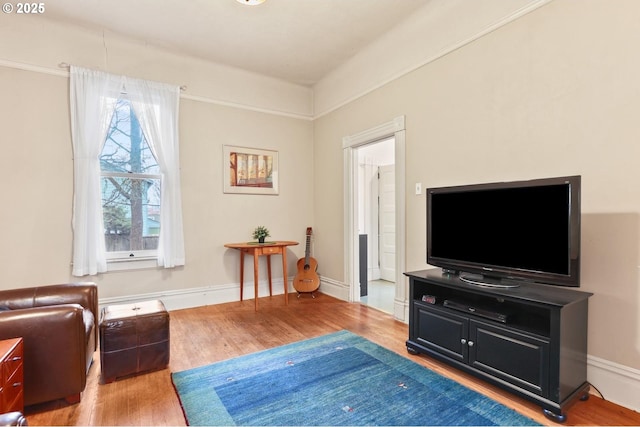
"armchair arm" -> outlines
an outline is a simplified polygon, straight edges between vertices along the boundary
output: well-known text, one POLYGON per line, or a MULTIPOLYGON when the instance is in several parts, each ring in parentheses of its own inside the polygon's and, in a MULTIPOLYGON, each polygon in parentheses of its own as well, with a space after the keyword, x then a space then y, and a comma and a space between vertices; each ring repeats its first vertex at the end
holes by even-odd
MULTIPOLYGON (((99 318, 99 309, 97 285, 92 282, 82 282, 78 283, 59 284, 34 287, 5 290, 0 290, 0 305, 13 310, 64 304, 78 304, 87 309, 91 310, 97 323, 99 318)), ((98 341, 98 329, 96 326, 95 331, 95 340, 96 346, 98 341)))
POLYGON ((87 351, 85 329, 83 318, 83 308, 77 304, 63 304, 44 307, 37 307, 0 312, 0 339, 22 337, 24 344, 24 365, 25 405, 59 398, 75 394, 84 389, 86 382, 86 369, 87 351))

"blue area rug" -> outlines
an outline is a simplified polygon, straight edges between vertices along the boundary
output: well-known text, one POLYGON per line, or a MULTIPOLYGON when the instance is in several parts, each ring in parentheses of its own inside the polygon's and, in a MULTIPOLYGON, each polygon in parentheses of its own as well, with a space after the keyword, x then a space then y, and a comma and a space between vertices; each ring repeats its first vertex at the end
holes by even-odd
POLYGON ((468 425, 479 426, 502 425, 539 425, 501 404, 348 331, 331 334, 193 369, 172 373, 172 379, 189 425, 268 425, 273 426, 332 425, 468 425))

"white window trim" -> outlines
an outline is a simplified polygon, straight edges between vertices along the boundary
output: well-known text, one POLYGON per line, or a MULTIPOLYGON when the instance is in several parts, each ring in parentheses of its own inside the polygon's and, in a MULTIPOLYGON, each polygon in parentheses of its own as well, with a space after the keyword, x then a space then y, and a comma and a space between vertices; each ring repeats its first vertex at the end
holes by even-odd
POLYGON ((120 172, 102 171, 100 176, 107 177, 117 177, 121 178, 140 179, 157 179, 162 181, 162 175, 158 174, 150 174, 131 172, 120 172))
POLYGON ((107 252, 107 261, 134 261, 140 259, 157 259, 157 250, 137 250, 135 251, 121 251, 107 252))
MULTIPOLYGON (((156 248, 151 250, 111 251, 113 252, 106 251, 107 271, 116 271, 151 268, 157 267, 158 251, 156 248)), ((152 179, 159 180, 162 187, 162 174, 154 174, 134 172, 121 172, 105 171, 101 170, 100 173, 101 178, 107 177, 133 179, 139 180, 152 179)), ((112 102, 116 103, 118 99, 112 98, 112 102)), ((126 95, 126 91, 121 94, 126 95)))
POLYGON ((133 258, 110 258, 108 254, 107 259, 107 272, 122 271, 145 269, 160 269, 157 262, 157 255, 151 256, 136 256, 133 258))

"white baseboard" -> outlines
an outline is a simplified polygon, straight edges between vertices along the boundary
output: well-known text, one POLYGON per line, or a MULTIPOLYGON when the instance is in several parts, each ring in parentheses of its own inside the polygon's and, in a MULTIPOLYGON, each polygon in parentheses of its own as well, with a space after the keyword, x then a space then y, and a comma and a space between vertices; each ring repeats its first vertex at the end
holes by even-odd
MULTIPOLYGON (((161 300, 168 311, 239 301, 240 293, 240 283, 233 283, 170 291, 162 291, 150 293, 115 297, 100 298, 99 303, 100 308, 108 305, 127 304, 149 300, 161 300)), ((336 298, 348 301, 349 289, 339 282, 329 279, 321 279, 320 291, 336 298)), ((274 278, 272 282, 273 290, 273 295, 280 295, 284 293, 283 282, 282 278, 274 278)), ((253 282, 245 282, 243 299, 254 299, 254 287, 253 282)), ((269 295, 268 280, 258 282, 259 288, 258 292, 261 297, 269 295)), ((288 293, 296 293, 292 285, 293 276, 288 278, 288 293)))
POLYGON ((603 359, 589 355, 587 359, 587 375, 588 381, 592 384, 602 393, 603 397, 607 400, 635 411, 640 412, 640 370, 622 365, 603 359))
POLYGON ((394 318, 405 323, 408 323, 409 315, 409 303, 400 299, 394 299, 394 318))
MULTIPOLYGON (((603 395, 606 400, 636 411, 640 412, 640 370, 622 365, 603 359, 589 355, 587 359, 587 378, 603 395)), ((119 297, 101 298, 99 302, 101 307, 108 305, 132 303, 153 299, 161 299, 168 311, 231 302, 239 300, 239 283, 210 286, 173 291, 163 291, 151 293, 119 297)), ((320 292, 345 301, 349 301, 349 288, 343 282, 321 277, 320 292)), ((408 319, 408 304, 401 301, 394 301, 394 316, 399 319, 408 319)), ((273 294, 278 295, 284 292, 282 278, 273 280, 273 294)), ((244 290, 244 299, 253 299, 254 293, 253 283, 246 283, 244 290)), ((259 296, 268 296, 268 281, 259 281, 259 296)), ((296 292, 290 285, 289 292, 296 292)))
POLYGON ((344 301, 349 301, 349 297, 350 291, 349 287, 344 283, 336 280, 324 277, 320 277, 320 291, 325 294, 344 301))
MULTIPOLYGON (((172 291, 164 291, 119 297, 100 298, 99 303, 100 307, 117 304, 126 304, 149 300, 157 299, 162 301, 168 311, 239 301, 240 297, 240 288, 239 283, 209 286, 172 291)), ((254 299, 254 287, 253 282, 246 282, 244 286, 244 291, 243 300, 254 299)), ((272 283, 274 295, 279 295, 284 293, 283 282, 282 278, 274 278, 272 283)), ((269 295, 268 280, 258 282, 259 288, 258 292, 261 297, 269 295)), ((291 277, 288 282, 291 283, 291 277)))

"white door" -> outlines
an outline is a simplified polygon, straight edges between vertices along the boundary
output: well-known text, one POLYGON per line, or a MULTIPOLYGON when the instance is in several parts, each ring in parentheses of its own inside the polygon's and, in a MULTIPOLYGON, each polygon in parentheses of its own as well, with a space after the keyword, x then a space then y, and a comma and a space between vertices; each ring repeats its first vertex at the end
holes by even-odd
POLYGON ((396 238, 395 231, 396 227, 395 188, 395 165, 379 166, 379 251, 381 279, 393 282, 396 280, 396 238))

